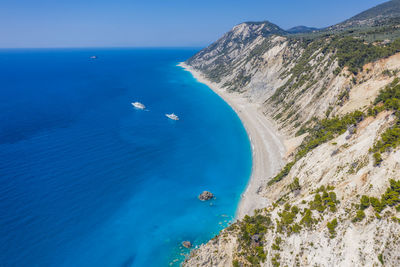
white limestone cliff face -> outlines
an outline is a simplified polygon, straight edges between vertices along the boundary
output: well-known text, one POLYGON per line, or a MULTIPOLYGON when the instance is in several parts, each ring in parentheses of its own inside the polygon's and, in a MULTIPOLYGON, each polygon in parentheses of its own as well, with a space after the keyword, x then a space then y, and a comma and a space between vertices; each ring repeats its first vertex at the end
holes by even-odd
POLYGON ((386 70, 397 71, 400 67, 400 54, 396 55, 365 66, 363 71, 357 75, 355 80, 345 68, 339 75, 333 74, 339 65, 331 53, 323 53, 322 48, 316 48, 308 67, 306 79, 308 82, 300 83, 298 78, 291 72, 301 58, 305 50, 298 41, 293 40, 288 37, 276 35, 274 30, 268 35, 259 34, 263 25, 255 25, 257 34, 249 37, 250 26, 246 24, 240 24, 209 47, 203 50, 188 61, 189 65, 205 74, 206 77, 228 91, 239 91, 251 101, 263 104, 265 114, 277 120, 281 127, 282 132, 291 136, 301 125, 315 117, 320 118, 325 117, 328 110, 332 116, 346 113, 368 105, 376 96, 381 88, 394 79, 382 73, 386 70), (286 86, 280 98, 275 101, 271 100, 271 96, 286 86), (342 100, 338 98, 348 92, 342 100), (294 82, 286 84, 292 78, 294 82))
POLYGON ((241 92, 248 92, 246 95, 260 101, 264 100, 274 92, 274 86, 281 85, 286 81, 279 78, 280 74, 284 71, 283 65, 285 56, 292 53, 286 38, 272 35, 266 37, 259 35, 253 39, 238 37, 241 33, 247 36, 247 31, 250 27, 245 24, 237 25, 233 30, 231 34, 226 34, 218 41, 188 61, 192 67, 205 73, 207 78, 218 83, 219 86, 230 90, 237 90, 241 92), (272 48, 258 57, 252 57, 251 54, 255 53, 258 48, 264 45, 270 46, 272 48), (232 41, 231 35, 236 36, 236 41, 232 41), (243 39, 250 39, 246 42, 242 42, 243 39), (241 43, 236 43, 238 38, 241 43))
MULTIPOLYGON (((372 206, 365 210, 366 218, 361 222, 352 223, 352 219, 357 215, 354 203, 359 203, 361 195, 365 195, 377 197, 384 193, 389 184, 389 178, 400 177, 400 151, 387 154, 383 163, 380 167, 374 167, 372 156, 368 151, 381 132, 393 122, 394 118, 388 113, 382 113, 376 118, 368 118, 358 125, 356 133, 347 140, 348 132, 327 143, 321 145, 295 164, 290 173, 284 180, 272 186, 262 188, 261 194, 271 200, 271 202, 284 198, 292 205, 296 205, 300 210, 305 209, 314 196, 312 192, 321 186, 332 185, 339 201, 336 212, 327 211, 320 213, 313 210, 313 217, 320 221, 311 229, 303 228, 300 232, 289 235, 280 234, 273 230, 268 231, 264 238, 263 246, 267 254, 266 260, 260 266, 274 266, 271 259, 278 254, 280 266, 381 266, 377 256, 382 255, 386 266, 400 266, 400 223, 392 220, 397 211, 393 208, 385 209, 380 220, 376 218, 372 206), (293 193, 287 188, 295 177, 299 178, 301 188, 300 192, 293 193), (330 238, 327 223, 336 218, 338 223, 336 230, 336 237, 330 238), (270 249, 277 236, 283 238, 279 250, 270 249)), ((241 258, 241 249, 237 242, 239 231, 228 229, 224 230, 214 239, 193 252, 191 256, 184 265, 189 266, 232 266, 233 260, 241 258)), ((266 207, 273 221, 281 219, 277 213, 282 212, 282 207, 266 207)), ((296 217, 295 222, 300 222, 301 215, 296 217)))
MULTIPOLYGON (((279 205, 266 207, 260 213, 271 216, 274 228, 267 231, 261 243, 267 256, 262 266, 301 266, 381 266, 383 261, 385 266, 400 266, 400 223, 391 217, 399 217, 399 212, 392 207, 386 208, 378 219, 372 207, 365 210, 366 218, 360 222, 353 222, 361 196, 380 197, 389 185, 389 179, 400 180, 400 150, 384 153, 382 166, 375 166, 370 149, 380 137, 381 133, 394 124, 395 117, 389 112, 382 112, 376 118, 368 117, 358 124, 354 134, 347 132, 317 147, 295 163, 287 176, 279 182, 269 186, 265 184, 258 192, 272 203, 284 200, 303 211, 313 199, 318 188, 332 186, 339 202, 335 212, 325 211, 321 213, 313 210, 312 215, 316 222, 311 228, 304 227, 297 233, 288 234, 278 232, 276 226, 284 207, 279 205), (338 222, 335 237, 331 238, 326 224, 336 218, 338 222), (299 179, 300 191, 293 192, 288 188, 295 178, 299 179), (279 250, 271 249, 277 237, 282 239, 279 250)), ((265 115, 276 120, 282 134, 286 136, 287 160, 293 159, 294 153, 305 135, 295 136, 296 132, 314 118, 341 116, 356 110, 365 111, 375 99, 381 89, 393 81, 396 76, 400 78, 400 53, 368 64, 354 78, 346 68, 337 73, 338 63, 331 54, 316 48, 306 69, 307 80, 302 84, 299 77, 294 77, 292 70, 300 61, 306 50, 300 43, 289 38, 275 34, 276 29, 265 31, 266 26, 242 24, 237 26, 218 41, 189 60, 188 64, 228 91, 236 91, 247 97, 249 102, 259 102, 265 115), (232 41, 232 36, 241 42, 232 41), (278 98, 273 99, 278 93, 278 98)), ((234 223, 232 227, 225 229, 215 238, 192 252, 183 265, 188 266, 233 266, 234 261, 241 266, 246 266, 245 249, 239 242, 240 238, 239 223, 234 223)), ((294 220, 299 224, 302 216, 298 214, 294 220)))

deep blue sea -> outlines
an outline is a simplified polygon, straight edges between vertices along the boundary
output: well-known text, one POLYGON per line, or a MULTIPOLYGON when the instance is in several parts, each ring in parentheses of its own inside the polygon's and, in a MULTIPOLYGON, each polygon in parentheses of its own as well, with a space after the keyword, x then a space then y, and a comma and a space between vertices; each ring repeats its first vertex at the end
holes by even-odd
POLYGON ((233 219, 241 194, 245 188, 251 173, 251 149, 248 137, 239 119, 232 109, 206 86, 197 82, 189 73, 176 66, 178 62, 185 60, 195 53, 197 49, 36 49, 32 50, 0 50, 0 266, 146 266, 168 266, 172 261, 176 267, 188 251, 181 246, 181 241, 190 240, 195 246, 210 239, 233 219), (216 194, 216 199, 209 202, 201 202, 196 198, 204 189, 216 194), (147 110, 135 110, 130 104, 135 101, 145 103, 147 110), (168 120, 164 114, 174 112, 180 117, 179 121, 168 120), (90 59, 94 54, 98 59, 90 59))

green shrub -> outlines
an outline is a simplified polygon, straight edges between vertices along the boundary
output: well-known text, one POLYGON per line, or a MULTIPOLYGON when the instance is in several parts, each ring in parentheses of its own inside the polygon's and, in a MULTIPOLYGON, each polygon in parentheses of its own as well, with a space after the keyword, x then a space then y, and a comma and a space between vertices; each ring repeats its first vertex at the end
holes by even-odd
POLYGON ((395 78, 393 82, 382 90, 381 90, 374 103, 376 105, 380 103, 382 105, 376 106, 368 111, 369 114, 376 116, 376 114, 384 110, 393 110, 397 116, 397 120, 393 126, 389 128, 382 134, 380 139, 373 147, 370 151, 374 152, 375 165, 379 165, 382 161, 381 153, 397 148, 400 144, 400 89, 399 78, 395 78))
POLYGON ((289 188, 292 192, 296 190, 300 190, 301 188, 299 183, 299 179, 297 176, 296 179, 295 177, 293 181, 289 186, 289 188))
POLYGON ((312 216, 312 211, 310 209, 306 209, 302 218, 300 222, 300 224, 305 226, 309 228, 311 228, 315 221, 312 216))
POLYGON ((317 190, 317 192, 320 192, 320 190, 324 190, 322 191, 322 195, 321 197, 320 193, 316 193, 314 197, 314 200, 310 202, 310 209, 312 210, 316 210, 322 213, 323 212, 327 209, 328 207, 331 212, 336 212, 336 203, 338 203, 337 198, 335 192, 330 192, 328 193, 325 188, 326 187, 322 187, 317 190))
POLYGON ((268 182, 268 185, 271 185, 282 180, 282 179, 288 175, 291 169, 295 163, 296 162, 291 162, 287 164, 286 165, 281 171, 281 172, 268 182))
MULTIPOLYGON (((388 206, 392 207, 397 205, 400 204, 400 181, 396 181, 392 179, 389 180, 390 184, 390 185, 386 190, 384 194, 382 194, 381 199, 374 197, 362 196, 360 203, 360 209, 363 210, 367 208, 368 208, 370 204, 374 209, 376 213, 376 217, 379 219, 380 215, 378 214, 383 210, 384 210, 386 206, 388 206)), ((400 205, 395 209, 400 212, 400 205)))
POLYGON ((381 134, 381 138, 374 146, 372 150, 374 153, 375 151, 374 157, 375 159, 375 154, 379 154, 379 160, 381 160, 380 154, 379 152, 383 153, 383 152, 387 151, 392 148, 398 148, 396 147, 400 145, 400 127, 395 126, 393 127, 388 129, 383 133, 381 134))
POLYGON ((329 185, 326 187, 326 191, 331 191, 335 189, 335 187, 331 185, 329 185))
POLYGON ((372 197, 370 198, 370 202, 372 206, 377 213, 380 213, 385 207, 385 203, 380 201, 378 198, 372 197))
POLYGON ((291 209, 291 212, 296 215, 299 213, 299 208, 297 206, 293 206, 291 209))
POLYGON ((392 179, 390 179, 390 186, 382 196, 382 202, 389 206, 393 206, 399 203, 400 203, 400 181, 396 181, 392 179))
POLYGON ((266 258, 266 252, 265 254, 263 246, 259 246, 257 247, 256 248, 256 254, 258 258, 261 262, 264 262, 266 258))
POLYGON ((359 222, 363 220, 366 216, 363 210, 358 210, 356 213, 355 219, 354 217, 352 221, 355 222, 359 222))
POLYGON ((364 210, 368 208, 370 205, 370 200, 368 196, 363 195, 361 198, 360 209, 364 210))
POLYGON ((374 102, 375 105, 379 103, 386 103, 386 101, 393 99, 400 99, 400 86, 399 84, 400 80, 399 78, 395 78, 392 82, 392 83, 387 86, 382 90, 379 93, 374 102))
POLYGON ((398 218, 394 216, 392 216, 392 220, 397 223, 400 223, 400 218, 398 218))
POLYGON ((252 266, 260 266, 260 264, 259 260, 256 256, 252 255, 248 255, 246 259, 247 259, 247 260, 251 265, 252 266))
POLYGON ((374 108, 368 108, 367 113, 368 116, 372 116, 375 117, 379 114, 378 113, 382 111, 383 109, 376 107, 372 107, 374 108))
POLYGON ((383 160, 381 154, 378 152, 377 152, 373 154, 374 162, 374 164, 375 166, 379 166, 382 162, 383 160))
POLYGON ((337 76, 339 73, 340 75, 340 73, 342 69, 339 67, 337 67, 334 71, 333 73, 335 73, 333 74, 337 76))
POLYGON ((301 231, 302 227, 297 223, 295 223, 292 227, 291 229, 293 231, 291 232, 298 233, 301 231))
POLYGON ((287 226, 293 223, 294 219, 296 215, 296 214, 293 213, 289 211, 284 211, 281 213, 279 213, 279 215, 281 218, 281 223, 286 226, 287 226))
POLYGON ((241 241, 248 245, 251 243, 251 237, 257 234, 263 236, 272 222, 271 218, 268 216, 264 216, 260 214, 256 214, 258 215, 250 216, 246 215, 243 220, 240 224, 240 232, 239 237, 240 235, 240 241, 241 241))
POLYGON ((275 250, 280 250, 280 245, 282 242, 282 238, 278 236, 279 237, 276 237, 272 246, 272 249, 275 250))
POLYGON ((280 261, 281 257, 280 259, 280 254, 278 253, 277 252, 271 260, 272 265, 275 267, 279 267, 280 265, 280 261))
POLYGON ((330 237, 331 239, 335 237, 336 235, 336 230, 335 230, 338 224, 338 222, 336 218, 334 219, 330 222, 327 223, 327 227, 329 231, 330 235, 330 237))
POLYGON ((277 220, 277 232, 281 233, 285 232, 289 235, 293 232, 299 232, 300 230, 298 226, 292 226, 299 212, 299 208, 296 206, 291 207, 288 203, 286 204, 285 205, 284 209, 282 212, 278 212, 278 216, 280 217, 280 220, 277 220))
POLYGON ((318 193, 326 191, 325 186, 323 185, 318 188, 317 189, 315 192, 316 193, 318 193))
POLYGON ((378 259, 381 264, 384 265, 384 262, 382 253, 378 255, 378 259))
MULTIPOLYGON (((243 220, 238 222, 239 228, 238 240, 241 246, 246 249, 242 252, 244 256, 251 266, 259 266, 260 262, 264 262, 267 256, 262 244, 264 235, 272 225, 272 221, 270 215, 262 215, 260 210, 256 210, 254 216, 250 216, 246 215, 243 220), (255 235, 259 235, 258 236, 257 240, 253 240, 255 235)), ((238 265, 240 263, 237 261, 238 265)))

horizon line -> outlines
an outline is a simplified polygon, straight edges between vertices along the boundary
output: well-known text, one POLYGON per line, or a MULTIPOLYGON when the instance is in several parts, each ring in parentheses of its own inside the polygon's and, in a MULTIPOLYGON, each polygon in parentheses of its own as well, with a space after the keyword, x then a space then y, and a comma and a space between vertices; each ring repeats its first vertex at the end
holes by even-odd
POLYGON ((27 49, 79 49, 105 49, 103 48, 112 49, 133 49, 131 48, 138 49, 183 49, 188 48, 186 49, 195 48, 203 48, 207 46, 50 46, 48 47, 0 47, 0 50, 13 50, 13 49, 17 50, 22 49, 20 50, 27 49))

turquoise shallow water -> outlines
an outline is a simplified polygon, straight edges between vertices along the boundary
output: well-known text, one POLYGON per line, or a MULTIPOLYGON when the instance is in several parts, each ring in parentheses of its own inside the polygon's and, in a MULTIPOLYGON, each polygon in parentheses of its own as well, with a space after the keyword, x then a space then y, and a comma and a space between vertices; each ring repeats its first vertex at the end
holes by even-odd
POLYGON ((231 221, 251 173, 251 152, 249 140, 239 119, 232 109, 206 86, 195 81, 189 73, 176 66, 178 62, 183 61, 195 53, 195 49, 57 49, 53 50, 0 50, 0 266, 165 266, 177 259, 176 266, 188 251, 181 246, 182 240, 189 240, 197 245, 208 240, 231 221), (211 190, 218 198, 210 202, 200 202, 196 196, 204 190, 211 190), (134 110, 130 102, 141 101, 149 108, 145 111, 134 110), (182 119, 176 122, 167 119, 163 114, 174 112, 182 119), (88 58, 93 55, 99 56, 95 61, 88 58))

